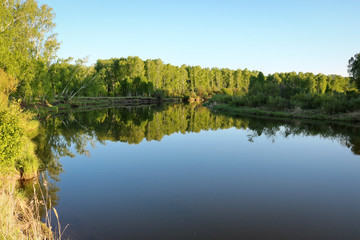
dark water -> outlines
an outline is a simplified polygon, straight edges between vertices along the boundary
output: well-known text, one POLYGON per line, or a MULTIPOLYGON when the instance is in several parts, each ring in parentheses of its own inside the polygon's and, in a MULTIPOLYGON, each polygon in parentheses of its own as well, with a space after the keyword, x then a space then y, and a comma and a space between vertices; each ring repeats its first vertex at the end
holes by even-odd
POLYGON ((206 108, 194 105, 173 105, 162 107, 140 107, 107 109, 65 114, 55 117, 50 117, 43 121, 43 130, 36 140, 39 146, 38 153, 43 160, 47 179, 51 182, 50 193, 63 225, 70 224, 65 234, 72 239, 272 239, 360 239, 360 129, 355 126, 334 126, 320 122, 311 123, 275 121, 244 118, 235 119, 224 116, 211 114, 206 108))

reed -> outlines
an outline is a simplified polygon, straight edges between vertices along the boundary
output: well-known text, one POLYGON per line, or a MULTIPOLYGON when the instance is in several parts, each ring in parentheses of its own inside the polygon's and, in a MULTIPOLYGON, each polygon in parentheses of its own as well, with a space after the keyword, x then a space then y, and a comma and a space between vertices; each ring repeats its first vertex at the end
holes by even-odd
POLYGON ((8 177, 6 178, 2 178, 0 182, 0 240, 21 240, 26 239, 43 240, 47 239, 52 240, 61 240, 64 232, 66 230, 67 226, 62 231, 60 223, 59 216, 55 208, 51 206, 51 200, 49 195, 46 180, 43 183, 45 191, 35 185, 40 184, 37 179, 32 182, 33 191, 33 196, 31 197, 24 196, 22 192, 17 189, 17 182, 15 178, 8 177), (56 218, 57 227, 53 231, 51 219, 52 211, 56 218), (45 216, 42 221, 40 214, 42 208, 45 208, 45 216), (42 198, 37 197, 39 192, 42 198))

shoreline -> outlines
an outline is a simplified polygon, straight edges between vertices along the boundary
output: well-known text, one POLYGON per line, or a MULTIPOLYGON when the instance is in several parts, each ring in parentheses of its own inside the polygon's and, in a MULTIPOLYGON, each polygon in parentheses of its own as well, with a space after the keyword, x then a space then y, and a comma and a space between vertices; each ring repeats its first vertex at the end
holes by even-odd
POLYGON ((60 101, 55 101, 52 103, 42 103, 31 105, 25 106, 26 109, 31 111, 39 115, 53 113, 60 113, 65 111, 74 110, 89 110, 96 109, 104 107, 135 106, 144 106, 157 104, 170 103, 180 103, 184 101, 180 98, 167 98, 161 99, 150 97, 78 97, 68 103, 64 103, 60 101))
POLYGON ((249 117, 266 117, 292 120, 296 119, 324 121, 329 122, 335 122, 360 123, 360 112, 353 112, 337 114, 327 114, 322 112, 318 110, 314 110, 290 109, 281 111, 277 110, 272 110, 267 108, 251 107, 236 107, 229 104, 218 104, 212 105, 206 104, 205 106, 209 108, 212 112, 226 115, 236 117, 244 116, 249 117))

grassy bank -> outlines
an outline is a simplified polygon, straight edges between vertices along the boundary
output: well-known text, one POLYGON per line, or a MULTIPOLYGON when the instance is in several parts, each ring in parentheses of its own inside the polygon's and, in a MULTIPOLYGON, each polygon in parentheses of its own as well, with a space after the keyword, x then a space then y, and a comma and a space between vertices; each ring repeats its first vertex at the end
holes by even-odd
POLYGON ((57 100, 50 103, 46 102, 37 102, 32 104, 28 104, 26 107, 36 113, 41 115, 45 113, 55 113, 65 111, 72 109, 88 109, 104 107, 129 106, 134 106, 156 104, 161 103, 178 102, 182 102, 182 98, 161 98, 149 97, 137 96, 135 97, 79 97, 75 98, 68 102, 61 101, 57 100))
POLYGON ((50 229, 45 223, 41 222, 41 218, 39 214, 42 201, 39 200, 33 197, 31 198, 21 191, 18 188, 17 176, 8 176, 6 177, 2 176, 0 183, 0 240, 12 240, 33 239, 37 240, 48 239, 55 239, 50 229))
POLYGON ((20 106, 19 102, 12 102, 7 100, 7 95, 2 92, 0 88, 0 240, 45 239, 54 239, 53 235, 48 224, 41 223, 40 210, 44 205, 40 204, 46 202, 37 200, 37 191, 34 190, 33 194, 26 193, 19 188, 19 183, 24 180, 28 180, 31 188, 33 180, 37 178, 40 162, 35 153, 36 145, 30 140, 38 134, 39 122, 33 119, 33 114, 23 111, 20 106))
POLYGON ((299 108, 294 109, 290 109, 279 111, 269 109, 262 107, 240 107, 234 106, 230 104, 206 104, 213 112, 225 114, 231 116, 248 116, 253 117, 255 116, 280 118, 305 119, 321 120, 332 121, 359 122, 360 122, 360 112, 343 113, 335 114, 328 114, 323 112, 319 110, 303 110, 299 108))
POLYGON ((22 193, 18 186, 19 181, 23 179, 36 179, 38 170, 40 164, 39 160, 35 154, 35 146, 31 139, 32 137, 36 136, 39 125, 38 121, 31 120, 32 115, 22 111, 18 103, 3 101, 0 104, 0 240, 11 239, 17 240, 26 239, 52 239, 51 231, 40 221, 39 212, 39 206, 34 199, 22 193))
POLYGON ((20 178, 24 178, 28 179, 36 176, 40 162, 35 154, 35 146, 31 139, 36 136, 39 125, 39 121, 32 120, 33 114, 22 110, 17 102, 4 103, 4 102, 0 104, 0 175, 11 175, 16 174, 20 178))

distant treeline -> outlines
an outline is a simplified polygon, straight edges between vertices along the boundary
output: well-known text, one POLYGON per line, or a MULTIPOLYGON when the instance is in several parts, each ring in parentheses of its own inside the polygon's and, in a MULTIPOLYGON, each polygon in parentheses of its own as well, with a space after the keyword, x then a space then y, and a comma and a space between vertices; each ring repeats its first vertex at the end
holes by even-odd
POLYGON ((307 73, 277 73, 266 76, 261 72, 237 69, 233 70, 226 68, 202 68, 198 66, 174 66, 170 64, 165 64, 159 59, 144 61, 138 57, 130 57, 126 58, 116 58, 105 60, 98 60, 94 66, 88 68, 80 61, 73 64, 68 60, 61 60, 51 65, 48 71, 39 75, 48 80, 47 84, 36 85, 37 96, 42 96, 46 98, 77 95, 88 96, 150 96, 156 94, 161 94, 171 97, 181 97, 185 98, 194 97, 206 98, 211 95, 221 93, 232 95, 245 95, 253 88, 257 88, 267 83, 267 87, 278 88, 282 95, 293 95, 299 93, 316 93, 320 94, 337 92, 338 93, 356 90, 356 83, 349 78, 338 75, 330 75, 307 73))
POLYGON ((356 84, 347 77, 343 77, 339 75, 328 75, 308 73, 277 73, 264 76, 262 72, 237 69, 233 70, 226 68, 202 68, 199 66, 189 66, 183 65, 180 67, 169 64, 164 64, 160 59, 144 61, 137 57, 129 57, 127 58, 115 58, 107 60, 98 60, 95 66, 95 72, 99 74, 99 79, 97 91, 89 94, 113 96, 144 95, 150 94, 156 90, 163 90, 167 96, 180 97, 190 95, 202 97, 206 97, 215 93, 223 93, 233 95, 244 95, 255 85, 270 82, 281 87, 282 91, 286 91, 290 94, 299 93, 310 93, 345 92, 356 88, 356 84))
POLYGON ((282 97, 297 94, 308 94, 340 93, 352 90, 357 90, 355 81, 359 81, 359 54, 349 60, 349 71, 351 78, 334 75, 328 75, 308 73, 276 73, 265 76, 262 72, 243 69, 232 70, 227 68, 202 68, 198 66, 177 66, 166 64, 160 59, 142 61, 139 57, 115 58, 104 60, 98 60, 94 66, 87 66, 85 60, 60 59, 55 55, 60 45, 54 32, 54 10, 46 5, 40 5, 37 0, 12 0, 0 5, 0 58, 0 67, 7 77, 14 78, 17 82, 17 91, 11 95, 28 102, 33 101, 59 99, 67 101, 76 96, 139 96, 150 95, 188 98, 193 97, 206 98, 217 93, 224 93, 230 95, 245 95, 253 89, 259 89, 260 86, 272 89, 278 89, 282 97))

